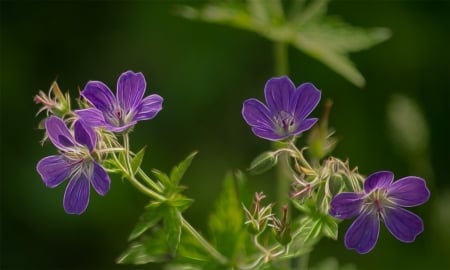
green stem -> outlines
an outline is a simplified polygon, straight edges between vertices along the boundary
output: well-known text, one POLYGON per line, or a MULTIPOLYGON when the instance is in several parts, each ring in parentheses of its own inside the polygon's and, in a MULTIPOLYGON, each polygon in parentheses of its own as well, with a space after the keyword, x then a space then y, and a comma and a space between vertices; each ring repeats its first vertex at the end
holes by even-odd
POLYGON ((287 75, 289 74, 289 69, 288 50, 288 46, 289 45, 284 42, 277 42, 274 44, 274 48, 275 74, 276 76, 287 75))
POLYGON ((161 193, 163 192, 162 188, 151 179, 141 168, 138 168, 138 173, 147 184, 148 184, 154 189, 158 192, 161 193))
POLYGON ((196 231, 196 229, 191 226, 188 221, 184 219, 184 217, 180 214, 181 223, 184 229, 188 231, 205 249, 207 251, 220 263, 225 265, 228 261, 228 259, 218 251, 205 239, 203 237, 200 233, 196 231))

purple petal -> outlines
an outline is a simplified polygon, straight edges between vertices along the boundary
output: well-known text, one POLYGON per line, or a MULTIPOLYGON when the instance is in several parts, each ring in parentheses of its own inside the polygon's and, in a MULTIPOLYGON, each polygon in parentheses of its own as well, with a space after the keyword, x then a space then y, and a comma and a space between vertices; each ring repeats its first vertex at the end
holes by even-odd
POLYGON ((351 192, 344 192, 335 196, 331 201, 329 214, 334 217, 340 219, 349 219, 355 217, 361 213, 361 208, 363 204, 364 200, 364 195, 351 192))
POLYGON ((72 135, 67 127, 65 123, 61 118, 55 116, 51 116, 46 120, 45 125, 48 136, 54 145, 61 150, 67 150, 67 148, 74 146, 75 142, 72 135))
POLYGON ((303 120, 302 121, 301 123, 292 133, 296 135, 305 131, 309 130, 318 120, 318 118, 311 118, 303 120))
POLYGON ((294 94, 293 98, 291 111, 293 111, 296 119, 296 121, 302 121, 315 109, 319 102, 321 98, 321 92, 313 84, 309 83, 304 83, 298 87, 294 94))
POLYGON ((108 125, 105 120, 103 112, 95 108, 90 108, 86 109, 76 110, 75 112, 81 120, 82 119, 88 126, 95 127, 104 127, 108 125))
POLYGON ((384 221, 386 226, 391 233, 393 235, 399 240, 403 242, 413 242, 417 236, 424 230, 423 223, 421 218, 415 214, 411 212, 401 208, 384 208, 383 215, 384 221))
POLYGON ((61 155, 52 155, 54 156, 49 156, 42 159, 38 162, 37 166, 37 170, 40 175, 46 186, 52 188, 57 186, 61 183, 67 178, 68 178, 71 172, 72 168, 71 164, 61 155))
POLYGON ((151 94, 153 95, 148 96, 143 99, 139 105, 136 110, 136 114, 133 118, 133 120, 139 121, 140 120, 145 120, 154 118, 162 109, 162 105, 163 99, 162 97, 156 94, 151 94))
POLYGON ((74 175, 70 181, 66 189, 64 196, 64 200, 63 205, 66 213, 71 214, 82 214, 86 209, 88 205, 89 201, 90 186, 89 181, 85 174, 81 172, 74 175))
POLYGON ((100 165, 95 162, 93 164, 93 173, 91 181, 93 187, 98 194, 103 196, 104 195, 109 191, 110 187, 110 180, 109 176, 104 169, 100 165))
POLYGON ((273 141, 278 141, 286 138, 290 136, 290 134, 285 134, 281 135, 276 133, 271 129, 267 129, 262 127, 252 127, 252 131, 255 135, 264 139, 270 140, 273 141))
POLYGON ((268 108, 262 103, 258 100, 254 99, 249 99, 243 102, 242 114, 244 119, 250 126, 255 127, 262 128, 268 130, 273 130, 273 125, 270 112, 268 108))
POLYGON ((97 81, 89 81, 86 85, 84 89, 81 93, 84 97, 90 101, 96 108, 105 113, 112 113, 117 105, 116 104, 116 100, 113 94, 109 88, 103 82, 97 81))
POLYGON ((373 249, 377 241, 379 234, 380 226, 378 218, 378 214, 374 213, 362 213, 352 224, 347 231, 345 235, 345 246, 349 249, 355 249, 358 253, 363 254, 367 253, 373 249))
POLYGON ((146 86, 146 82, 144 76, 141 72, 135 73, 131 71, 128 71, 121 74, 118 80, 117 85, 117 100, 120 107, 127 113, 137 108, 143 97, 145 90, 146 86))
POLYGON ((283 111, 289 113, 291 106, 291 99, 294 93, 295 86, 289 78, 285 76, 280 77, 276 77, 271 79, 266 83, 265 88, 265 96, 268 107, 271 112, 279 112, 283 111))
POLYGON ((79 143, 88 147, 89 151, 93 150, 96 144, 96 140, 97 138, 95 132, 90 126, 85 126, 87 125, 83 124, 81 120, 79 120, 75 122, 74 126, 74 130, 75 140, 79 143))
POLYGON ((386 171, 382 171, 374 173, 367 177, 364 183, 364 189, 366 193, 370 193, 372 190, 377 189, 384 188, 388 188, 389 186, 392 182, 394 178, 394 174, 392 172, 386 171))
POLYGON ((137 124, 137 121, 133 120, 135 121, 132 121, 122 125, 123 126, 115 126, 108 124, 105 126, 107 130, 114 132, 119 133, 123 132, 135 125, 137 124))
POLYGON ((427 187, 425 182, 423 178, 413 176, 409 176, 398 180, 391 184, 388 190, 387 195, 388 198, 396 203, 397 205, 405 207, 413 207, 425 203, 430 197, 430 192, 427 187))

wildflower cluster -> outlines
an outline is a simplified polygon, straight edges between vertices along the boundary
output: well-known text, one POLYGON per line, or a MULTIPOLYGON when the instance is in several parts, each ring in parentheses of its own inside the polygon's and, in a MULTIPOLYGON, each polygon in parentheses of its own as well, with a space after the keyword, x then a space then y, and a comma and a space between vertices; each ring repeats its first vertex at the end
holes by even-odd
POLYGON ((349 162, 329 155, 336 141, 328 127, 329 102, 322 120, 310 116, 321 100, 321 91, 309 82, 296 87, 287 76, 271 78, 267 81, 264 91, 266 104, 252 98, 243 102, 242 115, 256 136, 274 142, 274 149, 262 153, 251 163, 249 172, 261 173, 277 165, 281 169, 289 188, 282 195, 288 199, 265 204, 266 195, 262 192, 255 192, 251 207, 247 208, 235 183, 240 179, 241 186, 246 184, 242 174, 226 178, 224 190, 209 221, 211 234, 210 241, 199 233, 182 215, 193 201, 182 193, 184 189, 180 182, 196 153, 191 154, 168 173, 153 169, 150 176, 141 168, 145 147, 137 152, 131 151, 129 133, 139 121, 153 119, 162 109, 163 98, 155 93, 145 97, 146 81, 142 73, 126 71, 118 78, 116 95, 101 81, 89 81, 81 92, 78 109, 72 111, 69 94, 63 95, 57 84, 53 84, 48 95, 41 91, 34 99, 46 113, 44 124, 47 139, 57 148, 58 154, 42 158, 37 165, 37 170, 46 187, 54 188, 69 178, 63 201, 64 210, 69 214, 83 214, 88 207, 91 187, 101 196, 105 196, 111 188, 111 174, 117 173, 150 199, 129 238, 132 243, 118 259, 119 263, 143 264, 153 262, 168 261, 176 267, 191 269, 258 269, 271 265, 277 267, 287 260, 308 254, 322 237, 337 239, 339 220, 357 218, 345 234, 345 246, 360 253, 367 253, 373 249, 377 241, 382 220, 390 232, 402 242, 412 242, 424 229, 422 218, 402 208, 418 206, 429 200, 430 193, 423 178, 408 176, 394 182, 394 173, 386 171, 376 172, 365 178, 356 168, 350 168, 349 162), (296 139, 311 129, 307 144, 298 149, 296 139), (276 215, 274 208, 282 210, 276 215))

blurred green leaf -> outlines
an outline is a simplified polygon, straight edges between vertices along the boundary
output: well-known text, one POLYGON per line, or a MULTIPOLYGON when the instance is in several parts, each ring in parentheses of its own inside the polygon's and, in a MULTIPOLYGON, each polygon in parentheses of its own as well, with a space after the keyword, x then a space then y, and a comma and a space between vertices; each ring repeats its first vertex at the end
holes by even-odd
POLYGON ((166 210, 164 222, 164 227, 167 243, 169 250, 172 255, 175 255, 180 242, 182 228, 181 225, 180 213, 177 209, 173 208, 169 208, 167 212, 166 210))
POLYGON ((214 244, 220 252, 229 258, 233 258, 242 253, 245 244, 244 215, 235 187, 234 178, 231 173, 228 173, 225 178, 222 192, 216 203, 215 210, 211 215, 208 223, 214 244))
POLYGON ((173 168, 170 174, 170 180, 172 181, 174 185, 178 185, 179 183, 186 171, 190 166, 193 159, 196 155, 199 152, 193 152, 182 161, 176 166, 173 168))
POLYGON ((145 148, 147 147, 143 147, 133 158, 131 161, 131 168, 134 174, 136 174, 137 171, 141 164, 145 153, 145 148))
POLYGON ((167 209, 166 205, 162 203, 158 202, 153 202, 146 206, 144 211, 139 218, 137 223, 131 233, 128 239, 130 241, 142 235, 146 231, 150 228, 157 224, 162 218, 167 209))

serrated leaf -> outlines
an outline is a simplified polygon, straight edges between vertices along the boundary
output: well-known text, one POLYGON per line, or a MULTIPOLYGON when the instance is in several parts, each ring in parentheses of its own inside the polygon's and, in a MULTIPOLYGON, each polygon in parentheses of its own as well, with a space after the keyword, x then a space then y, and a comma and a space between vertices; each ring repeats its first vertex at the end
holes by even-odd
POLYGON ((159 180, 166 189, 170 189, 173 188, 174 185, 173 184, 170 180, 169 176, 163 172, 156 169, 152 169, 152 174, 157 178, 155 179, 159 180))
POLYGON ((267 171, 272 168, 277 164, 278 160, 278 156, 275 152, 271 151, 266 151, 256 157, 251 163, 249 168, 248 169, 249 172, 253 174, 260 174, 267 171))
POLYGON ((323 235, 334 240, 337 240, 338 234, 338 225, 336 221, 330 217, 328 216, 324 216, 323 219, 323 227, 322 229, 323 235))
POLYGON ((146 147, 143 147, 133 158, 131 161, 131 168, 133 172, 133 174, 137 174, 136 173, 142 162, 144 156, 145 150, 146 147))
POLYGON ((196 155, 199 152, 193 152, 188 156, 181 162, 176 166, 173 168, 170 174, 170 180, 175 184, 173 185, 178 185, 178 184, 182 178, 186 171, 189 167, 190 166, 193 159, 196 155))
POLYGON ((165 214, 164 225, 164 229, 169 250, 172 255, 175 255, 179 245, 181 237, 181 233, 182 229, 181 224, 180 214, 178 210, 172 207, 171 206, 165 214))
POLYGON ((208 224, 213 240, 214 244, 222 254, 229 258, 234 258, 234 256, 241 254, 245 243, 245 234, 243 223, 244 225, 244 214, 239 200, 237 194, 233 177, 231 173, 228 173, 225 178, 223 185, 223 189, 220 196, 217 201, 214 212, 210 216, 208 224))
POLYGON ((162 218, 167 208, 168 207, 164 207, 164 204, 157 202, 153 202, 146 206, 144 211, 139 218, 137 223, 131 233, 128 239, 130 241, 135 239, 140 236, 146 231, 150 228, 157 224, 162 218))
POLYGON ((178 211, 182 212, 186 210, 193 202, 194 200, 185 196, 180 194, 177 194, 172 197, 168 199, 167 203, 172 207, 176 208, 178 211))

